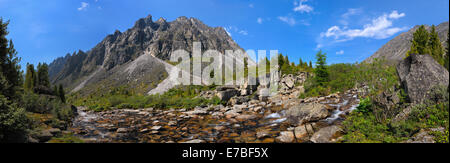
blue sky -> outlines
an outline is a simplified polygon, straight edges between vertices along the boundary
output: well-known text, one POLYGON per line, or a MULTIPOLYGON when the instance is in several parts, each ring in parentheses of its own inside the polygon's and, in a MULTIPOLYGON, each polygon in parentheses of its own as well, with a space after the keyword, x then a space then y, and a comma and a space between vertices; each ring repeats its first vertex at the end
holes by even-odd
POLYGON ((220 26, 225 27, 236 42, 245 49, 264 50, 275 50, 288 55, 291 60, 297 62, 300 57, 304 60, 313 60, 317 51, 321 49, 328 54, 328 63, 350 63, 359 62, 368 57, 384 44, 397 35, 416 25, 423 24, 438 24, 449 20, 449 0, 443 0, 274 0, 0 0, 0 17, 11 21, 9 28, 10 33, 8 37, 13 39, 23 65, 27 63, 50 62, 56 58, 80 49, 86 51, 92 48, 103 39, 106 35, 111 34, 117 29, 123 31, 132 27, 135 21, 151 14, 155 22, 160 16, 171 22, 179 16, 194 17, 200 19, 207 25, 215 27, 220 26))

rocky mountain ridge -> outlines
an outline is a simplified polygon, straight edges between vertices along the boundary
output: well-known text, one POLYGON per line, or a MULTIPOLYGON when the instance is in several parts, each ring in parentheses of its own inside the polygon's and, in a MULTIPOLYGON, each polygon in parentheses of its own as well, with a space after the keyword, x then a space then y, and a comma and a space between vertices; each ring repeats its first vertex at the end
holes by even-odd
POLYGON ((171 22, 167 22, 165 19, 161 18, 154 22, 151 15, 146 17, 138 20, 133 27, 124 32, 117 31, 113 34, 109 35, 92 49, 86 52, 80 51, 71 55, 67 55, 57 59, 49 65, 49 73, 52 84, 62 84, 74 92, 78 91, 90 86, 90 90, 95 89, 103 89, 125 85, 135 88, 142 85, 144 91, 148 92, 164 79, 168 77, 164 61, 169 60, 171 52, 181 49, 192 52, 193 42, 200 42, 202 46, 202 52, 212 49, 223 53, 227 50, 243 50, 238 44, 237 45, 222 27, 209 27, 199 20, 194 18, 180 17, 171 22), (138 59, 147 60, 136 65, 138 59), (102 85, 102 88, 98 88, 91 85, 102 85))

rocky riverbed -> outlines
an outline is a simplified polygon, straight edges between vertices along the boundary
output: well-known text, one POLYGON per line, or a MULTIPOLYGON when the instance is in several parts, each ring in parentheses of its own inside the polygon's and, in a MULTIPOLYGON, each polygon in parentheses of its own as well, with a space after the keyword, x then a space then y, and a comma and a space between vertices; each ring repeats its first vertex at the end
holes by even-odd
POLYGON ((301 99, 288 97, 281 95, 271 97, 264 101, 254 99, 244 103, 225 106, 218 106, 198 107, 191 110, 176 110, 172 109, 166 110, 157 110, 152 108, 133 110, 129 109, 115 110, 96 113, 81 107, 78 110, 79 115, 74 121, 69 130, 86 142, 97 143, 109 142, 130 143, 234 143, 276 143, 313 142, 320 143, 335 142, 339 137, 340 129, 339 124, 359 103, 357 90, 351 90, 344 93, 315 98, 301 99))

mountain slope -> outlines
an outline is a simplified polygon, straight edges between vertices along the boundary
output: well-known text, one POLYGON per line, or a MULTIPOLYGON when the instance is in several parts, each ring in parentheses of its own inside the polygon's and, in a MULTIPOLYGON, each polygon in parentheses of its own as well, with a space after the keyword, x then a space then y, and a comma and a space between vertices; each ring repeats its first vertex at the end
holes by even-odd
MULTIPOLYGON (((405 58, 407 51, 409 51, 411 46, 411 41, 413 37, 413 33, 417 30, 419 26, 417 26, 407 32, 405 32, 396 37, 390 41, 382 47, 374 54, 370 57, 365 60, 365 62, 371 62, 376 58, 380 58, 385 57, 386 60, 394 61, 397 62, 405 58)), ((447 39, 447 34, 449 30, 449 22, 445 22, 435 27, 439 35, 439 37, 442 43, 443 43, 446 47, 445 42, 447 39)), ((427 30, 431 32, 431 28, 430 26, 426 26, 427 30)))
POLYGON ((96 91, 107 91, 115 87, 126 87, 139 92, 144 93, 148 92, 154 88, 163 80, 168 76, 165 66, 170 57, 171 52, 176 50, 183 49, 191 53, 194 42, 201 42, 202 46, 202 52, 212 49, 217 50, 223 53, 227 50, 244 50, 235 43, 232 39, 222 27, 211 28, 200 21, 194 18, 179 17, 171 23, 162 18, 153 23, 151 14, 145 18, 139 19, 133 27, 124 32, 117 31, 113 34, 109 35, 92 49, 87 52, 80 51, 62 58, 59 58, 50 64, 49 69, 52 84, 62 84, 73 92, 82 91, 84 95, 96 91))

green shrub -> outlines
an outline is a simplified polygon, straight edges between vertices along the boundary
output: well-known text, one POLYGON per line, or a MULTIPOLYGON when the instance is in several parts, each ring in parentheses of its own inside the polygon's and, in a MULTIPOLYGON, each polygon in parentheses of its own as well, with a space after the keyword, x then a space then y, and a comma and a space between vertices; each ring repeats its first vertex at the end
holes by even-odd
POLYGON ((20 137, 25 135, 26 131, 30 126, 31 125, 30 121, 26 115, 26 113, 25 109, 18 107, 16 104, 12 103, 6 99, 3 95, 0 95, 0 142, 13 142, 20 137))
POLYGON ((373 109, 372 111, 372 102, 370 98, 368 97, 363 99, 362 99, 360 103, 357 107, 357 110, 356 111, 364 114, 371 113, 372 113, 373 109))

